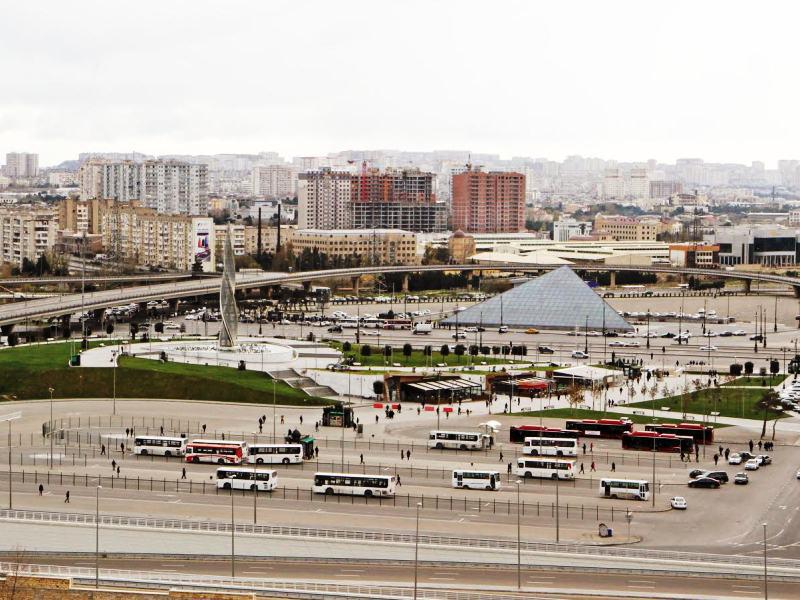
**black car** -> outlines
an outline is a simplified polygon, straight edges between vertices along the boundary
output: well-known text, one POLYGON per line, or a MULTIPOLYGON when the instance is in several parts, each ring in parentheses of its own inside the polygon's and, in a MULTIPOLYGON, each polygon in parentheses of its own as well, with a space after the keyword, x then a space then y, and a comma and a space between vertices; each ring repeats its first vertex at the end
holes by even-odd
POLYGON ((695 488, 703 488, 716 489, 720 487, 720 482, 715 479, 708 477, 702 477, 688 482, 688 487, 695 488))
POLYGON ((663 338, 667 338, 670 339, 675 337, 675 334, 670 332, 664 332, 666 333, 662 333, 659 337, 663 338))
POLYGON ((714 479, 722 483, 726 483, 730 480, 727 472, 721 471, 710 471, 705 473, 705 477, 714 479))
POLYGON ((753 454, 747 451, 742 451, 738 453, 741 457, 743 462, 747 462, 746 461, 757 457, 753 454))
POLYGON ((619 333, 614 331, 608 331, 605 333, 605 337, 619 337, 619 333))
POLYGON ((549 347, 545 346, 539 346, 538 348, 538 352, 542 354, 554 354, 555 350, 549 347))
POLYGON ((739 472, 734 477, 734 483, 737 485, 745 485, 749 483, 749 476, 743 472, 739 472))
POLYGON ((486 331, 486 328, 481 326, 478 326, 477 329, 478 332, 482 332, 481 333, 486 331))
POLYGON ((771 464, 772 460, 770 456, 768 455, 758 455, 756 458, 760 459, 760 463, 762 467, 763 466, 771 464))
POLYGON ((707 471, 702 469, 695 469, 689 472, 689 476, 691 479, 695 479, 707 473, 707 471))

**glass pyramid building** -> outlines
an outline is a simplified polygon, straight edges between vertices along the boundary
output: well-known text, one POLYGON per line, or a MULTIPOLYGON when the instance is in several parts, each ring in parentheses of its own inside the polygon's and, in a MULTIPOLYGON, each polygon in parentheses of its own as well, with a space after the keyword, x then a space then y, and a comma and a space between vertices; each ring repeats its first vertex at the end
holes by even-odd
MULTIPOLYGON (((458 325, 508 326, 543 329, 582 330, 588 325, 589 330, 634 331, 633 327, 627 322, 577 275, 568 267, 561 267, 458 313, 458 325)), ((441 321, 445 324, 456 324, 456 314, 441 321)))

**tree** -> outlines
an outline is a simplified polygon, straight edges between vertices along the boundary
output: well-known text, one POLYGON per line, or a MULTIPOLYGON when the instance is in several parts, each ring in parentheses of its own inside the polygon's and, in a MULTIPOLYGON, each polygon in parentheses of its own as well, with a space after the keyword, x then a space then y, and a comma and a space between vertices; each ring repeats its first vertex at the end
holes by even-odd
POLYGON ((449 354, 450 352, 449 345, 445 344, 443 345, 442 345, 440 349, 440 353, 443 358, 446 358, 449 354))
POLYGON ((748 361, 744 363, 744 371, 747 376, 751 376, 752 375, 754 370, 754 366, 753 362, 749 361, 748 361))
POLYGON ((574 410, 583 403, 584 400, 583 391, 580 386, 572 384, 566 391, 567 393, 567 400, 574 414, 574 410))
POLYGON ((107 335, 109 335, 113 334, 114 330, 114 326, 113 322, 108 322, 108 323, 105 330, 107 335))
POLYGON ((11 347, 18 345, 19 341, 19 337, 17 333, 11 333, 8 335, 7 340, 8 345, 11 347))
POLYGON ((384 382, 379 380, 373 381, 373 391, 376 395, 376 399, 380 399, 383 394, 385 389, 384 382))
POLYGON ((491 352, 491 348, 489 346, 483 345, 480 350, 481 352, 484 356, 488 356, 491 352))
POLYGON ((771 360, 770 363, 770 374, 774 376, 778 374, 780 370, 780 365, 778 360, 771 360))
POLYGON ((403 346, 402 351, 405 358, 406 365, 407 363, 408 365, 408 361, 411 356, 412 356, 413 350, 413 346, 409 343, 405 343, 403 346))
POLYGON ((465 350, 466 350, 465 346, 461 344, 457 344, 455 347, 454 352, 455 354, 458 358, 458 362, 460 365, 461 361, 461 357, 465 354, 465 350))
POLYGON ((756 405, 763 411, 763 417, 761 438, 764 438, 766 434, 766 429, 768 417, 771 411, 779 413, 782 412, 774 407, 779 403, 779 397, 776 391, 769 389, 771 390, 765 391, 756 405))
POLYGON ((731 376, 737 377, 741 376, 741 375, 743 371, 743 366, 738 363, 734 363, 729 366, 729 372, 731 376))
MULTIPOLYGON (((129 329, 130 331, 131 339, 134 340, 136 339, 136 336, 139 330, 139 328, 138 324, 134 323, 130 323, 129 329)), ((67 335, 65 335, 65 337, 70 337, 67 335)))
POLYGON ((350 352, 352 347, 351 343, 348 341, 346 341, 342 344, 342 348, 343 352, 350 352))
POLYGON ((159 334, 164 332, 164 326, 163 322, 156 322, 154 326, 154 331, 159 334))
POLYGON ((360 353, 362 357, 367 357, 371 356, 372 352, 371 347, 367 344, 363 344, 360 349, 360 353))

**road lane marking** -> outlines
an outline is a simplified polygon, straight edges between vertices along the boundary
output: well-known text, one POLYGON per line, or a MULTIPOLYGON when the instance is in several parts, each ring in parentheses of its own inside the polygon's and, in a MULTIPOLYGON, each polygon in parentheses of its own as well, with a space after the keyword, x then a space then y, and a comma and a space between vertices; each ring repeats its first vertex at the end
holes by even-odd
POLYGON ((434 577, 432 576, 427 578, 428 580, 432 581, 436 580, 437 581, 453 581, 456 579, 452 577, 434 577))

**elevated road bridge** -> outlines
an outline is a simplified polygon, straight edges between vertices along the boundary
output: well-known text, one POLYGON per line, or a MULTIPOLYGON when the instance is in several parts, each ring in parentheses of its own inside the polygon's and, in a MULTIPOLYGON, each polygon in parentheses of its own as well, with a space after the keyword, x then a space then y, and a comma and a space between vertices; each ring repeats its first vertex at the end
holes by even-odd
MULTIPOLYGON (((148 284, 93 292, 83 294, 77 293, 12 303, 0 306, 0 326, 7 326, 26 321, 67 315, 83 310, 96 310, 124 304, 216 294, 219 289, 219 280, 215 278, 190 278, 186 281, 155 282, 169 277, 155 275, 148 278, 148 284)), ((314 281, 335 278, 350 278, 357 290, 359 278, 365 275, 393 273, 407 274, 420 272, 466 271, 471 272, 496 271, 516 273, 538 273, 559 268, 564 265, 543 265, 527 266, 516 264, 479 265, 478 264, 447 265, 389 266, 335 269, 294 273, 265 272, 261 274, 248 274, 237 277, 236 288, 242 290, 255 289, 291 283, 309 284, 314 281)), ((591 272, 609 272, 613 276, 620 272, 642 272, 725 279, 742 281, 748 291, 753 281, 785 286, 793 289, 796 296, 800 297, 800 278, 766 273, 658 266, 574 265, 575 270, 591 272)))

